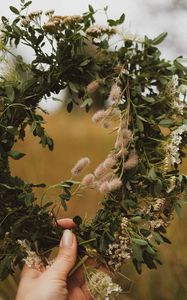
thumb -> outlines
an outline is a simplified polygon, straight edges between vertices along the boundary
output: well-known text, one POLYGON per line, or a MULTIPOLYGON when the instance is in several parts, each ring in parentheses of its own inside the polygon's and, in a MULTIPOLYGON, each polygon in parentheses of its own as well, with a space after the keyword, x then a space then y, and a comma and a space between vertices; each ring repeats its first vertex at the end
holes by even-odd
POLYGON ((59 251, 56 259, 54 263, 49 270, 53 278, 53 279, 62 280, 66 280, 69 272, 70 272, 74 265, 76 261, 77 253, 77 243, 75 235, 70 231, 72 230, 65 229, 62 237, 60 243, 59 251))

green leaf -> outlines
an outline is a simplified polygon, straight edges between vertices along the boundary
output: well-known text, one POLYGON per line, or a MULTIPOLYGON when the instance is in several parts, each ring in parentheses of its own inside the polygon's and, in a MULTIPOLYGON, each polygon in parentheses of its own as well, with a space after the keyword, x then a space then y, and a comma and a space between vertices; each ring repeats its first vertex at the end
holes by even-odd
POLYGON ((157 179, 157 174, 156 176, 155 168, 153 167, 149 170, 148 177, 153 180, 157 179))
POLYGON ((182 218, 183 214, 181 205, 179 203, 175 202, 174 207, 177 214, 179 218, 182 218))
POLYGON ((143 132, 144 130, 144 126, 142 121, 137 117, 136 120, 136 124, 140 132, 143 132))
POLYGON ((172 125, 173 125, 173 120, 169 119, 164 119, 160 121, 159 124, 160 126, 168 128, 169 127, 172 125))
POLYGON ((73 218, 73 222, 77 225, 79 226, 82 222, 82 218, 80 216, 76 216, 73 218))
POLYGON ((167 36, 167 32, 164 32, 162 33, 152 40, 152 44, 155 45, 157 45, 161 43, 162 41, 163 43, 163 41, 166 37, 167 36))
POLYGON ((90 59, 85 59, 87 60, 82 61, 79 66, 83 67, 84 66, 88 65, 90 63, 90 59))
POLYGON ((67 104, 67 111, 70 113, 72 111, 73 107, 73 102, 71 102, 67 104))
POLYGON ((125 14, 123 13, 120 17, 120 18, 116 20, 110 19, 107 20, 107 21, 110 27, 111 26, 115 26, 120 25, 124 22, 125 18, 125 14))
POLYGON ((148 242, 142 239, 132 238, 132 243, 134 243, 140 246, 147 246, 148 244, 146 243, 148 242))
POLYGON ((92 5, 88 4, 90 5, 88 6, 89 8, 89 10, 93 15, 95 12, 93 8, 92 5))
POLYGON ((130 221, 133 223, 139 223, 143 220, 142 219, 140 216, 137 216, 130 218, 130 221))
POLYGON ((15 92, 13 87, 11 86, 6 86, 6 93, 7 97, 11 102, 12 103, 14 101, 15 97, 15 92))
POLYGON ((67 211, 67 206, 66 201, 61 198, 60 197, 61 201, 61 204, 64 209, 64 211, 67 211))
POLYGON ((142 262, 143 262, 142 252, 142 248, 138 245, 136 243, 132 243, 132 247, 133 255, 136 259, 137 261, 142 262))
POLYGON ((10 6, 9 9, 15 14, 19 15, 19 10, 13 6, 10 6))
POLYGON ((154 232, 152 233, 155 240, 158 244, 160 244, 164 242, 163 238, 162 238, 158 232, 154 232))
POLYGON ((65 201, 69 201, 71 197, 71 194, 67 193, 62 193, 64 194, 60 194, 59 196, 61 200, 65 201))
POLYGON ((149 244, 146 248, 146 251, 153 256, 155 256, 156 252, 149 244))
POLYGON ((149 103, 155 103, 155 99, 152 97, 148 97, 142 96, 142 99, 149 103))
POLYGON ((163 184, 162 186, 162 181, 159 179, 157 179, 154 185, 154 193, 156 197, 157 195, 157 198, 160 194, 162 190, 163 184))
POLYGON ((184 66, 176 59, 175 61, 174 59, 174 65, 178 70, 185 71, 187 70, 187 68, 184 66))
POLYGON ((84 101, 80 106, 80 108, 83 108, 87 106, 87 105, 90 106, 92 105, 93 101, 91 98, 88 98, 84 100, 84 101))
POLYGON ((17 151, 12 151, 14 150, 10 151, 9 150, 8 155, 15 160, 18 160, 25 156, 25 154, 17 151))

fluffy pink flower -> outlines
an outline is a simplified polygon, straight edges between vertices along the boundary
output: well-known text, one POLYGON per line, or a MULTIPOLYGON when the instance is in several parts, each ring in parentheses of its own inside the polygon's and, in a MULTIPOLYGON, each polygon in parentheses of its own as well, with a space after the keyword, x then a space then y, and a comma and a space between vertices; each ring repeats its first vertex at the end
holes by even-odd
POLYGON ((107 181, 104 182, 100 185, 99 190, 101 193, 108 193, 110 190, 109 186, 109 182, 107 181))
POLYGON ((90 82, 87 87, 86 89, 87 89, 88 94, 92 94, 98 89, 99 85, 98 81, 97 80, 93 80, 95 81, 90 82))
POLYGON ((77 175, 90 163, 90 159, 87 157, 83 157, 85 158, 81 158, 75 165, 72 169, 71 171, 72 175, 76 176, 77 175))
POLYGON ((92 174, 88 174, 84 176, 81 183, 83 186, 90 186, 94 185, 95 181, 95 176, 92 174))
POLYGON ((124 169, 127 170, 134 168, 138 163, 138 156, 135 150, 133 149, 132 151, 131 149, 128 160, 124 163, 124 169))
POLYGON ((121 94, 121 89, 117 84, 116 82, 114 85, 113 83, 113 85, 110 92, 109 98, 112 98, 115 102, 120 98, 121 94))
POLYGON ((96 112, 92 117, 92 121, 95 123, 102 121, 106 116, 106 112, 104 110, 100 110, 96 112))
POLYGON ((105 160, 103 163, 104 167, 107 168, 113 168, 116 164, 117 163, 117 159, 116 159, 115 155, 109 155, 105 160))
POLYGON ((112 191, 119 189, 122 185, 122 181, 118 178, 116 178, 110 181, 109 182, 109 190, 112 191))
POLYGON ((100 176, 104 175, 104 174, 106 170, 103 164, 104 163, 102 163, 98 165, 94 172, 94 174, 96 177, 100 177, 100 176))

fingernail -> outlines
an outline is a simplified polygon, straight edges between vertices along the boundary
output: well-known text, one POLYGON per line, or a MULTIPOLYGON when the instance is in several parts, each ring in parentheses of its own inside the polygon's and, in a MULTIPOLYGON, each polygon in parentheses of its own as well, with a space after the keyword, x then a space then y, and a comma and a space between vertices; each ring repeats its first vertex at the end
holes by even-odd
POLYGON ((71 231, 71 230, 66 229, 66 231, 65 229, 60 243, 60 247, 68 247, 68 248, 72 246, 73 240, 73 235, 71 231))

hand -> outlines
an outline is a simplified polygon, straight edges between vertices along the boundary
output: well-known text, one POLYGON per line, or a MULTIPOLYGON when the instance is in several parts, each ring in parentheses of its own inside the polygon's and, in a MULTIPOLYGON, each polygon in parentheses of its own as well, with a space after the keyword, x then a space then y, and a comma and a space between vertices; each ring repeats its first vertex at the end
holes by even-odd
POLYGON ((59 251, 57 257, 51 267, 44 269, 40 271, 25 266, 22 272, 21 277, 20 283, 18 289, 16 300, 73 300, 86 300, 91 299, 86 286, 82 270, 80 269, 72 276, 70 280, 67 279, 69 273, 73 267, 76 261, 77 251, 77 244, 75 235, 67 228, 71 228, 75 226, 75 225, 71 219, 63 219, 58 221, 59 225, 65 228, 60 244, 59 251))

